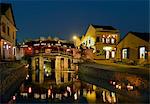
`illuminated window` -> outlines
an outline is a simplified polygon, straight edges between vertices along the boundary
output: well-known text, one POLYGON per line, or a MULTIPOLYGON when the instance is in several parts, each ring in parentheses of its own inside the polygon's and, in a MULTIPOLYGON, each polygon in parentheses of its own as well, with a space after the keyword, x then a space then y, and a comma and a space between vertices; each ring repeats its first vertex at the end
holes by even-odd
POLYGON ((94 41, 92 39, 91 41, 91 46, 95 45, 94 44, 94 41))
POLYGON ((145 47, 140 47, 139 52, 140 50, 139 55, 140 55, 140 59, 145 59, 145 47))
POLYGON ((39 53, 39 50, 35 50, 35 53, 39 53))
POLYGON ((115 58, 115 51, 113 51, 111 52, 112 56, 111 54, 112 58, 115 58))
POLYGON ((102 38, 102 43, 105 43, 105 38, 102 38))
POLYGON ((106 43, 110 43, 110 38, 106 38, 106 43))
POLYGON ((114 44, 115 43, 115 39, 113 38, 111 38, 111 43, 114 44))
POLYGON ((127 59, 128 51, 127 49, 123 49, 122 52, 122 59, 127 59))

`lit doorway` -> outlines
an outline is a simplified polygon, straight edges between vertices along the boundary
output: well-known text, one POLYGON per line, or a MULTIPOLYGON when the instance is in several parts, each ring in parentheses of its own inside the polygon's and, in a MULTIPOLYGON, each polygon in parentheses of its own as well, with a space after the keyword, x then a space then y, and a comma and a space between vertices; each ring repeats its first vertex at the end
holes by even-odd
POLYGON ((111 53, 111 57, 114 58, 115 58, 115 51, 112 51, 111 53))
POLYGON ((140 59, 145 59, 145 47, 140 47, 139 52, 140 59))
POLYGON ((110 53, 107 49, 106 51, 106 59, 109 59, 110 57, 110 53))

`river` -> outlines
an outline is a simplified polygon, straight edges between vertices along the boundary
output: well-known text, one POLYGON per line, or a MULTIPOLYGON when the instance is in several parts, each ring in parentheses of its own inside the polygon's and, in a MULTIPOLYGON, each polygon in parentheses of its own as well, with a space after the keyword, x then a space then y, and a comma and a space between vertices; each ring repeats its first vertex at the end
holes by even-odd
MULTIPOLYGON (((68 82, 66 83, 56 84, 55 81, 56 81, 54 77, 52 80, 46 81, 42 84, 34 83, 32 81, 32 73, 29 73, 24 81, 21 85, 19 89, 16 90, 16 92, 9 102, 10 103, 34 103, 90 103, 88 104, 99 103, 101 104, 106 103, 138 103, 146 103, 141 101, 141 97, 138 101, 136 99, 132 99, 128 96, 125 96, 121 94, 117 93, 113 90, 111 90, 111 86, 107 86, 110 88, 105 88, 102 86, 92 82, 92 80, 97 80, 98 82, 96 83, 102 83, 105 81, 98 80, 88 76, 78 76, 78 74, 68 82), (84 80, 84 78, 87 79, 89 80, 84 80)), ((109 82, 115 85, 115 82, 109 82)), ((119 90, 119 85, 118 88, 119 90)))

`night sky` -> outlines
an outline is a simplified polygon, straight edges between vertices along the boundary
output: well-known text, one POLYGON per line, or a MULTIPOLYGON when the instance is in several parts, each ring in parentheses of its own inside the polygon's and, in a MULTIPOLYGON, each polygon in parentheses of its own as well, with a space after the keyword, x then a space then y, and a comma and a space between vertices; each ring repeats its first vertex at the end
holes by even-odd
POLYGON ((143 32, 149 32, 149 0, 93 0, 89 1, 85 0, 51 0, 20 0, 10 1, 6 1, 12 3, 14 14, 15 19, 18 30, 17 35, 17 39, 20 41, 31 38, 37 38, 41 36, 44 37, 50 36, 53 37, 58 37, 62 39, 71 39, 71 38, 75 33, 79 36, 83 35, 86 31, 89 25, 89 24, 104 25, 109 25, 114 27, 120 30, 122 38, 128 31, 143 32))

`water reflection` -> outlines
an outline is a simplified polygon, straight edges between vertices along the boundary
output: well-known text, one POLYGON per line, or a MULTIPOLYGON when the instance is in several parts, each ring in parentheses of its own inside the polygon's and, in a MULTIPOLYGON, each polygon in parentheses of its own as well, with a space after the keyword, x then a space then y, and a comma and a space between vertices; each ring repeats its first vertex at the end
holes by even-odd
POLYGON ((54 103, 62 102, 62 103, 66 102, 83 103, 116 103, 117 101, 117 97, 115 93, 102 88, 95 85, 90 84, 79 80, 78 79, 74 79, 73 83, 71 83, 67 85, 64 84, 60 85, 52 85, 47 88, 42 87, 44 86, 37 85, 30 83, 25 83, 29 81, 29 79, 28 79, 21 85, 20 89, 17 94, 16 99, 16 103, 26 103, 30 102, 35 103, 37 100, 37 102, 41 101, 49 103, 55 102, 54 103))
MULTIPOLYGON (((58 65, 62 66, 54 70, 54 65, 51 64, 55 62, 45 62, 44 66, 43 67, 44 71, 43 76, 40 74, 38 74, 42 72, 35 73, 34 71, 28 72, 30 73, 26 76, 26 80, 22 84, 16 94, 12 97, 13 101, 13 102, 20 103, 60 103, 58 102, 65 103, 92 103, 90 104, 97 103, 118 103, 128 102, 129 99, 128 96, 123 97, 122 93, 125 93, 124 90, 131 91, 133 92, 131 93, 135 93, 134 87, 133 86, 129 84, 126 86, 124 86, 116 81, 111 81, 113 80, 108 81, 97 79, 87 76, 81 76, 84 78, 79 80, 78 75, 75 70, 78 70, 76 65, 74 65, 70 63, 70 68, 69 70, 67 65, 66 69, 63 67, 66 67, 65 65, 60 65, 61 63, 65 64, 63 60, 67 60, 65 59, 59 58, 59 62, 58 60, 56 61, 60 64, 55 66, 60 66, 58 65), (100 83, 105 85, 106 83, 107 88, 105 88, 99 84, 100 83), (41 78, 45 82, 40 83, 41 78), (39 81, 34 80, 37 76, 39 81), (120 94, 114 92, 118 92, 118 91, 123 92, 120 94), (46 64, 50 64, 50 67, 49 65, 45 65, 46 64), (86 80, 84 80, 85 77, 86 80), (98 83, 94 83, 95 82, 96 82, 98 83)), ((38 69, 34 70, 37 71, 37 70, 38 69)))

